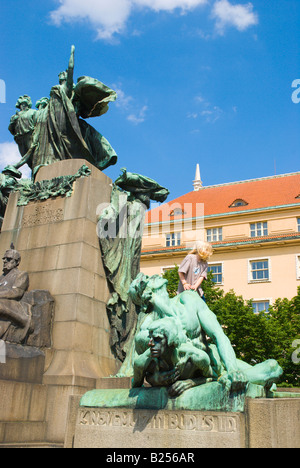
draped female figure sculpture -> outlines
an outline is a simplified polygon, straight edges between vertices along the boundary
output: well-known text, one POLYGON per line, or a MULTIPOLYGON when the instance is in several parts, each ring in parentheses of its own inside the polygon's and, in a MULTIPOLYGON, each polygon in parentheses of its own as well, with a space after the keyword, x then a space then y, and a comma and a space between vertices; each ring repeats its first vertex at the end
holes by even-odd
POLYGON ((117 155, 107 140, 97 131, 80 117, 87 118, 103 115, 108 109, 108 103, 116 99, 116 93, 98 80, 84 76, 79 78, 77 84, 73 83, 74 65, 74 57, 75 47, 72 45, 68 69, 59 74, 59 84, 52 87, 49 101, 44 101, 44 105, 38 107, 38 113, 30 147, 19 163, 13 166, 17 169, 27 163, 32 169, 33 179, 40 167, 51 164, 57 161, 67 159, 85 159, 101 170, 117 162, 117 155))

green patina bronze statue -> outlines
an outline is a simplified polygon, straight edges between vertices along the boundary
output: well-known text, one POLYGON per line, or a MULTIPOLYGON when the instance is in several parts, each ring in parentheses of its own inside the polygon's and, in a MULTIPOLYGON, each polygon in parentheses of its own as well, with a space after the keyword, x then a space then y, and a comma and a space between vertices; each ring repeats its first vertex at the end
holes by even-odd
POLYGON ((148 277, 141 273, 131 285, 129 293, 133 301, 141 307, 142 312, 135 340, 136 357, 134 361, 134 372, 133 387, 139 387, 143 385, 145 379, 153 386, 168 387, 169 395, 174 397, 179 395, 189 388, 213 381, 218 381, 232 391, 244 391, 248 383, 260 385, 268 389, 282 376, 282 370, 275 360, 269 360, 253 366, 237 359, 231 343, 224 333, 215 315, 195 291, 186 291, 171 299, 167 292, 166 285, 167 281, 157 275, 148 277))
POLYGON ((145 176, 127 171, 126 168, 121 168, 122 173, 114 183, 110 205, 103 210, 99 218, 98 227, 98 235, 107 278, 110 289, 111 296, 107 304, 107 311, 111 328, 110 339, 110 346, 115 356, 123 362, 129 351, 136 327, 137 316, 136 311, 128 292, 131 283, 136 277, 140 270, 140 261, 143 229, 146 209, 150 207, 150 200, 164 202, 170 192, 152 179, 145 176))
POLYGON ((134 342, 126 367, 126 376, 133 376, 131 389, 93 390, 88 392, 82 397, 80 405, 84 407, 119 408, 166 410, 213 411, 244 412, 246 398, 257 398, 276 397, 275 383, 280 379, 283 371, 276 361, 271 359, 253 366, 237 359, 231 343, 224 333, 215 315, 195 291, 185 291, 170 300, 166 287, 167 281, 157 275, 150 277, 140 273, 132 283, 129 290, 129 295, 139 311, 134 342), (145 387, 145 380, 151 385, 145 387))
MULTIPOLYGON (((16 108, 19 109, 14 116, 11 117, 9 126, 8 128, 14 137, 16 143, 17 143, 21 156, 24 157, 31 147, 32 143, 33 133, 35 126, 37 122, 38 114, 37 110, 32 109, 32 103, 31 99, 28 95, 24 95, 19 97, 16 103, 16 108)), ((31 168, 31 162, 28 158, 28 164, 31 168)))
POLYGON ((20 97, 16 106, 21 110, 12 117, 8 130, 13 134, 18 145, 22 158, 14 167, 18 169, 26 163, 32 170, 33 179, 41 166, 51 164, 56 161, 73 158, 85 159, 101 170, 117 163, 117 155, 107 140, 83 119, 102 115, 108 111, 108 103, 116 100, 116 93, 98 80, 85 76, 79 77, 76 86, 73 81, 74 67, 74 57, 75 47, 72 45, 68 69, 59 74, 59 84, 52 87, 49 98, 42 98, 36 103, 37 110, 31 110, 31 99, 27 95, 20 97))

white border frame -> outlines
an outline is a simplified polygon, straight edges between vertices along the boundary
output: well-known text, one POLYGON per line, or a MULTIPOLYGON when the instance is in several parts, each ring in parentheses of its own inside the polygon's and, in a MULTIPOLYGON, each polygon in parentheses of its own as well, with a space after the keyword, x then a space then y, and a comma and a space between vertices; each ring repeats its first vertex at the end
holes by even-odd
POLYGON ((176 231, 172 232, 169 232, 164 234, 165 238, 165 243, 164 247, 180 247, 178 246, 182 245, 182 231, 176 231), (172 235, 175 234, 176 236, 176 242, 175 246, 169 245, 171 246, 167 246, 167 236, 170 235, 170 236, 172 235), (177 235, 178 237, 178 233, 180 236, 180 244, 177 244, 178 240, 177 235))
POLYGON ((300 280, 300 253, 298 254, 296 254, 295 257, 296 275, 296 280, 300 280))
POLYGON ((208 267, 216 265, 221 265, 222 267, 222 282, 220 283, 214 283, 218 286, 223 286, 224 284, 224 261, 218 261, 220 262, 215 261, 217 262, 208 262, 208 267))
POLYGON ((160 267, 161 272, 160 273, 161 277, 165 272, 166 270, 170 270, 175 268, 175 264, 171 265, 163 266, 160 267))
POLYGON ((250 300, 252 301, 252 305, 254 303, 265 302, 269 302, 269 306, 272 306, 273 304, 273 299, 271 298, 262 298, 264 299, 259 298, 259 299, 258 298, 250 300))
POLYGON ((212 243, 217 242, 222 242, 224 239, 223 226, 217 226, 215 227, 210 228, 212 227, 205 228, 205 234, 206 242, 212 243), (214 240, 208 241, 208 235, 207 231, 210 230, 212 231, 214 229, 221 229, 222 233, 221 235, 222 237, 221 241, 219 238, 219 231, 217 235, 218 239, 216 241, 214 240))
MULTIPOLYGON (((249 235, 250 239, 254 239, 262 237, 265 237, 269 235, 269 222, 268 220, 266 221, 260 221, 250 222, 249 225, 249 235), (264 234, 264 233, 260 236, 257 235, 252 237, 251 234, 251 226, 252 224, 256 225, 255 230, 257 234, 257 225, 258 223, 265 224, 263 223, 267 223, 267 234, 264 234)), ((264 228, 263 229, 264 231, 264 228)))
POLYGON ((272 274, 271 261, 271 257, 266 257, 268 256, 264 257, 261 257, 248 259, 248 284, 267 283, 273 282, 272 281, 272 274), (265 279, 253 280, 251 276, 251 271, 252 273, 251 266, 251 262, 258 261, 264 261, 266 260, 268 261, 269 271, 269 279, 265 279))

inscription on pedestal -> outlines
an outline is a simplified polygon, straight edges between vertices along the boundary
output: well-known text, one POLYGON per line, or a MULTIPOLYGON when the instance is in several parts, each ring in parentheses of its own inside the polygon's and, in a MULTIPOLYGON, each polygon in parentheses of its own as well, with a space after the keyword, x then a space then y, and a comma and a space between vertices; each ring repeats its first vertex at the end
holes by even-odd
POLYGON ((131 411, 106 411, 95 409, 80 409, 78 425, 85 426, 120 427, 126 428, 145 429, 160 429, 178 431, 208 432, 221 433, 234 433, 238 431, 239 422, 237 416, 233 415, 215 415, 202 413, 200 414, 187 414, 187 412, 164 412, 156 414, 149 414, 149 411, 140 411, 136 414, 131 411))
POLYGON ((30 227, 62 221, 64 212, 62 208, 54 209, 50 207, 54 205, 47 204, 45 205, 36 205, 33 210, 28 214, 24 214, 22 222, 22 227, 30 227))

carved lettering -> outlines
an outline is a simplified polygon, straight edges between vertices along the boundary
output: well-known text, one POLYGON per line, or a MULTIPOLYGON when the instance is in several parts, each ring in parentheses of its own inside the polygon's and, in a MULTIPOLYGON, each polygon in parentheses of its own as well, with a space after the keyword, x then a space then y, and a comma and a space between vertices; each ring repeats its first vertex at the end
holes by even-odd
POLYGON ((86 409, 80 411, 79 418, 79 425, 91 425, 113 427, 139 428, 164 429, 179 431, 234 433, 238 431, 238 420, 236 416, 230 415, 217 415, 193 413, 188 414, 184 412, 165 412, 157 414, 152 414, 148 412, 140 411, 136 413, 129 411, 113 411, 109 410, 105 411, 96 409, 90 410, 86 409))
POLYGON ((62 208, 56 209, 52 209, 48 206, 41 206, 39 205, 34 208, 34 212, 30 214, 23 216, 22 225, 24 227, 31 227, 39 225, 53 223, 58 222, 63 220, 63 215, 64 213, 62 208))

